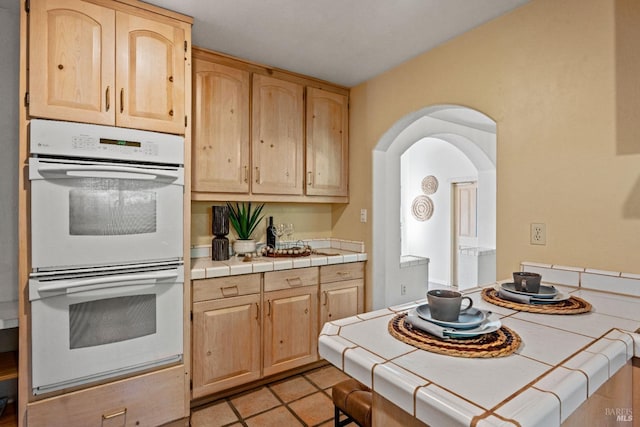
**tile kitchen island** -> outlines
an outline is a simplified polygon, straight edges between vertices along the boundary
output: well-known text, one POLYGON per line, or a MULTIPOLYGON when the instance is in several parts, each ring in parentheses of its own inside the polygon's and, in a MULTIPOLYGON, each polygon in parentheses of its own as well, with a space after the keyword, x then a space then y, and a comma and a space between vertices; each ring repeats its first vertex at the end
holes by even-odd
POLYGON ((569 315, 527 313, 491 304, 482 299, 480 287, 463 292, 473 298, 475 307, 492 311, 492 318, 500 318, 502 324, 518 334, 523 341, 514 353, 505 357, 481 358, 467 358, 438 354, 419 349, 393 337, 388 330, 390 319, 425 302, 419 301, 366 313, 324 324, 319 340, 320 356, 374 390, 373 419, 376 425, 489 426, 619 425, 631 425, 633 406, 638 412, 638 390, 640 346, 640 334, 634 333, 640 325, 640 297, 599 292, 578 287, 555 286, 562 292, 571 294, 591 303, 593 307, 589 313, 569 315))

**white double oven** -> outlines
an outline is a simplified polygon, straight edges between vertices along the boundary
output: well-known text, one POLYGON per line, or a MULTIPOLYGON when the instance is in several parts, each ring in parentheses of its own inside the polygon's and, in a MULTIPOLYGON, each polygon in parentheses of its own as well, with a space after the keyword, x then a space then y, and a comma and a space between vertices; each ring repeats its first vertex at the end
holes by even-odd
POLYGON ((179 362, 183 355, 183 297, 184 275, 183 255, 184 139, 178 136, 122 128, 45 120, 31 120, 29 175, 31 190, 31 273, 29 283, 29 299, 31 306, 32 389, 34 394, 41 394, 179 362))

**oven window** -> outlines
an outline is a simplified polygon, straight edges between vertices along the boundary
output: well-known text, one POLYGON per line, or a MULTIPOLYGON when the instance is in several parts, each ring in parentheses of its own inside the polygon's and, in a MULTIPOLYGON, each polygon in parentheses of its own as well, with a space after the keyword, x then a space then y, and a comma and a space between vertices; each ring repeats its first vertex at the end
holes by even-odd
POLYGON ((156 333, 156 294, 144 294, 103 299, 69 305, 70 349, 82 348, 124 341, 156 333))
POLYGON ((107 178, 82 178, 79 186, 69 191, 69 235, 95 236, 143 234, 156 232, 157 205, 156 200, 156 192, 153 188, 154 184, 144 181, 107 178))

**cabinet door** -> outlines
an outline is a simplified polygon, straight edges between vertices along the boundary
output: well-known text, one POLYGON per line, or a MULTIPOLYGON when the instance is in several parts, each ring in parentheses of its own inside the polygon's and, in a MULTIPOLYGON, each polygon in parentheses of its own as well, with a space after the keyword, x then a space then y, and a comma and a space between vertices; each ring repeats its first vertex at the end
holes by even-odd
POLYGON ((317 341, 318 337, 317 322, 317 287, 307 287, 303 288, 264 293, 265 304, 264 341, 264 376, 270 375, 313 362, 317 360, 317 341))
POLYGON ((192 376, 193 382, 192 398, 197 398, 218 391, 249 382, 260 378, 260 319, 259 294, 209 301, 193 304, 192 376))
POLYGON ((306 194, 322 196, 348 196, 348 105, 346 96, 319 89, 308 87, 307 92, 306 140, 306 194))
POLYGON ((185 128, 184 85, 185 63, 185 35, 182 28, 133 15, 117 12, 116 17, 116 62, 117 102, 116 124, 119 126, 151 130, 170 133, 183 134, 185 128))
POLYGON ((259 194, 286 194, 301 195, 303 191, 303 113, 303 89, 301 85, 254 73, 253 79, 252 128, 252 158, 253 164, 252 193, 259 194))
POLYGON ((97 5, 76 0, 32 0, 30 9, 29 70, 30 101, 29 112, 30 116, 110 125, 114 124, 114 96, 115 88, 114 69, 115 11, 97 5))
POLYGON ((192 191, 217 192, 248 193, 249 189, 249 72, 196 58, 193 62, 194 101, 192 191))
POLYGON ((323 285, 321 293, 320 320, 320 329, 327 322, 341 319, 355 315, 362 311, 363 307, 363 279, 356 279, 337 283, 330 285, 323 285))

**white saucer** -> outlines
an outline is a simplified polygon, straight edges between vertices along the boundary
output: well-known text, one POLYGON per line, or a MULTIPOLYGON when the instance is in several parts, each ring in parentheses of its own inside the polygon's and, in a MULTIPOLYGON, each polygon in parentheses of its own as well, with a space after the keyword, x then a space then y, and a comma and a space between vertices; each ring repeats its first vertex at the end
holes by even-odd
POLYGON ((480 323, 486 319, 488 315, 487 311, 482 310, 472 307, 467 310, 461 311, 458 321, 452 322, 443 321, 432 318, 429 306, 427 303, 416 307, 416 312, 419 317, 427 321, 431 322, 440 326, 458 329, 471 329, 480 325, 480 323))
POLYGON ((505 283, 501 284, 501 288, 506 291, 517 294, 529 296, 535 298, 542 298, 540 299, 549 298, 553 298, 559 293, 555 287, 551 286, 540 285, 539 291, 537 293, 533 293, 529 292, 516 290, 516 284, 511 282, 512 283, 505 283))

